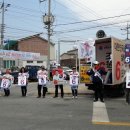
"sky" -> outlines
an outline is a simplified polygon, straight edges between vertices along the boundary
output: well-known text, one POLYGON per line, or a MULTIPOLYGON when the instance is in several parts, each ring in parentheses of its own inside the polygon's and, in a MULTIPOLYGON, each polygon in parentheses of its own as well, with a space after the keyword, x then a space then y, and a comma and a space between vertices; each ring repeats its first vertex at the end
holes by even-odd
MULTIPOLYGON (((85 41, 96 38, 96 32, 99 30, 104 30, 107 36, 113 36, 122 39, 126 39, 126 31, 124 30, 120 30, 126 28, 127 22, 130 23, 130 0, 51 0, 51 11, 52 15, 54 15, 55 20, 52 26, 51 25, 52 32, 51 41, 56 44, 54 49, 58 50, 57 45, 59 41, 60 43, 60 54, 67 52, 69 50, 73 49, 73 48, 77 43, 85 41)), ((48 12, 48 0, 44 0, 46 1, 40 3, 39 0, 4 0, 5 3, 6 4, 12 4, 7 9, 7 11, 5 11, 5 28, 4 39, 6 40, 8 39, 13 40, 22 38, 39 33, 43 33, 41 36, 47 39, 47 31, 43 22, 43 15, 48 12)), ((0 4, 4 1, 0 0, 0 4)))

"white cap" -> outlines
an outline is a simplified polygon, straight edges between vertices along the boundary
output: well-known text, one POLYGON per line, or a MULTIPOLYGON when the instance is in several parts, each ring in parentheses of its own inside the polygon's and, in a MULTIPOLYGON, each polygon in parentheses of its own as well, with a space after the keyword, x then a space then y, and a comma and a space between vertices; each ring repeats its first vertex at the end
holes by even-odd
POLYGON ((100 63, 98 61, 94 61, 94 62, 92 63, 96 65, 100 63))

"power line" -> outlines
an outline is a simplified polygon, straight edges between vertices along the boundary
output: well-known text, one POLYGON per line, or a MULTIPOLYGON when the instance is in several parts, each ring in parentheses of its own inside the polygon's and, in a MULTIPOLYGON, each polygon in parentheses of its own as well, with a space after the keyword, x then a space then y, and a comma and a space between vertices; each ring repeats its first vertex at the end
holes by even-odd
POLYGON ((29 30, 19 28, 15 28, 7 26, 5 27, 7 28, 17 30, 28 32, 39 33, 41 32, 37 32, 29 30))
POLYGON ((68 31, 64 30, 65 31, 58 31, 54 33, 67 33, 71 32, 82 31, 96 28, 101 27, 103 27, 112 25, 128 22, 126 21, 122 22, 119 22, 107 24, 95 26, 93 27, 84 28, 72 30, 68 31))
POLYGON ((108 17, 96 19, 92 20, 84 21, 75 22, 69 23, 60 24, 54 25, 52 26, 60 26, 65 25, 78 24, 82 23, 91 22, 103 20, 114 18, 127 16, 130 15, 130 14, 122 14, 124 15, 120 15, 108 17))

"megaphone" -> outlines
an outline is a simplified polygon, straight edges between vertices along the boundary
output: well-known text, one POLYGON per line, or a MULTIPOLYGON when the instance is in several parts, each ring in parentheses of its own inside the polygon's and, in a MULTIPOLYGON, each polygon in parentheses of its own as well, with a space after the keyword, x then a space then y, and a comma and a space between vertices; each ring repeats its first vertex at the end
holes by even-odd
POLYGON ((104 31, 103 30, 99 30, 98 32, 97 30, 96 36, 97 38, 101 38, 106 37, 106 35, 104 31))

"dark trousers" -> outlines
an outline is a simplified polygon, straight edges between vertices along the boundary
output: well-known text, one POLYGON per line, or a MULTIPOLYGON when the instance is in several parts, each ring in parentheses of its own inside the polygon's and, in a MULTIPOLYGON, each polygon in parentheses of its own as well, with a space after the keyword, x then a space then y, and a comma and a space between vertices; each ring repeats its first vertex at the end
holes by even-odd
POLYGON ((95 94, 94 93, 95 99, 96 100, 98 100, 99 97, 102 102, 104 97, 103 94, 103 84, 99 83, 95 83, 97 84, 94 84, 94 88, 95 94))
POLYGON ((45 97, 47 91, 47 87, 46 86, 38 85, 38 97, 41 97, 41 92, 43 86, 43 97, 45 97))
POLYGON ((10 89, 4 89, 5 96, 9 96, 10 94, 10 89))
POLYGON ((21 88, 22 96, 26 96, 27 90, 27 86, 21 86, 21 88))
POLYGON ((94 84, 94 89, 95 93, 94 94, 96 102, 97 101, 99 97, 101 102, 102 101, 103 101, 104 96, 103 95, 103 84, 101 83, 98 83, 94 84))
POLYGON ((58 97, 58 86, 61 90, 61 97, 64 97, 63 85, 62 84, 60 85, 55 85, 55 97, 58 97))
POLYGON ((74 97, 77 96, 78 91, 76 90, 78 89, 72 89, 72 94, 74 97))

